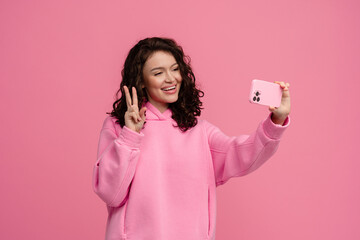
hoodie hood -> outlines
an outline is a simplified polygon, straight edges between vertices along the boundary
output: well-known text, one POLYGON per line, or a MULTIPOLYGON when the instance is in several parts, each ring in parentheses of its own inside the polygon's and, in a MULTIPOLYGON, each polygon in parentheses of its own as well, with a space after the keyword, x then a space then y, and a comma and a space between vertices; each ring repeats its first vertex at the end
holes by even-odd
POLYGON ((170 108, 166 109, 162 114, 154 105, 152 105, 149 101, 143 104, 147 109, 146 112, 146 120, 173 120, 172 117, 172 112, 170 108))

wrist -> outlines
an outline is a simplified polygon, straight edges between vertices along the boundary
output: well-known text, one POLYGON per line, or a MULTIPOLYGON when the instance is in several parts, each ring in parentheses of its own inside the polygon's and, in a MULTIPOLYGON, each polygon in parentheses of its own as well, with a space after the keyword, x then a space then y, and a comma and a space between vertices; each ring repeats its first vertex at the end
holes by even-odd
POLYGON ((125 124, 126 127, 132 131, 138 133, 140 133, 140 131, 137 131, 135 126, 129 126, 125 124))
POLYGON ((274 113, 272 113, 271 118, 271 119, 274 124, 283 125, 285 120, 286 120, 287 116, 288 115, 279 117, 274 115, 274 113))

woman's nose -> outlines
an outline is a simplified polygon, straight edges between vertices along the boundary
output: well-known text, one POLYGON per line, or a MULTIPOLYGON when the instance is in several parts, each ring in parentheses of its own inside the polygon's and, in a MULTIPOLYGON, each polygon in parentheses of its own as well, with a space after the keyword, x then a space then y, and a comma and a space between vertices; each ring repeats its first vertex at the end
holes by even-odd
POLYGON ((166 80, 164 81, 168 82, 172 82, 175 81, 175 78, 172 73, 167 73, 166 76, 166 80))

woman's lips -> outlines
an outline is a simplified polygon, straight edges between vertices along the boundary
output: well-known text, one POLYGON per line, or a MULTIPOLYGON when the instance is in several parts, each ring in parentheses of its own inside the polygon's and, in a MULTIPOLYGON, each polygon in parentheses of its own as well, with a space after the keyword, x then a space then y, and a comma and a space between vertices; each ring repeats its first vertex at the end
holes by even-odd
POLYGON ((166 87, 161 88, 162 90, 167 89, 174 87, 176 87, 176 84, 173 84, 175 85, 171 85, 166 87))
POLYGON ((174 86, 163 88, 162 87, 163 92, 167 94, 172 94, 176 93, 177 90, 176 85, 172 85, 174 86), (168 90, 163 90, 166 89, 171 88, 174 87, 174 89, 168 90))

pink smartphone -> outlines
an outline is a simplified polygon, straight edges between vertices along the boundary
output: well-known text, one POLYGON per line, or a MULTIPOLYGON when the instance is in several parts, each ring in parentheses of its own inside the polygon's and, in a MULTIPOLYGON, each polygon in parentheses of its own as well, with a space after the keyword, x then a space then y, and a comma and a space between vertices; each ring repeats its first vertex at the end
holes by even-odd
POLYGON ((282 91, 281 87, 278 84, 266 81, 255 79, 253 81, 252 79, 251 89, 249 97, 249 102, 268 106, 279 107, 281 103, 282 91))

